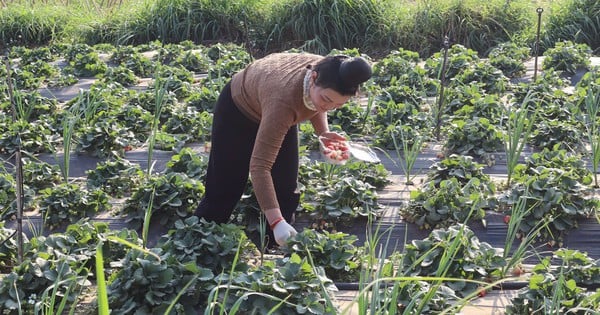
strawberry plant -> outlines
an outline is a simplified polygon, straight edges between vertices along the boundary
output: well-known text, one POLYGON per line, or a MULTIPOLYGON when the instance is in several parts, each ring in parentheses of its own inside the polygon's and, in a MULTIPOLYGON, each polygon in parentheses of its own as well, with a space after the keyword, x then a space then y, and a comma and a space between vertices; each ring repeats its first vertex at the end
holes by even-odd
POLYGON ((460 71, 450 82, 450 86, 460 86, 466 83, 475 82, 481 85, 484 90, 489 93, 502 93, 505 91, 508 84, 508 78, 498 69, 486 61, 474 61, 460 71))
POLYGON ((301 257, 309 259, 312 265, 323 267, 328 278, 338 282, 355 282, 359 279, 360 265, 360 249, 353 244, 358 240, 356 236, 340 232, 334 233, 330 233, 326 231, 320 232, 310 229, 305 229, 289 240, 287 246, 282 249, 287 256, 294 253, 301 257))
POLYGON ((335 126, 340 129, 351 135, 356 134, 360 135, 368 133, 368 127, 363 119, 365 110, 358 100, 350 100, 343 106, 333 111, 328 111, 328 120, 331 127, 335 126))
POLYGON ((28 122, 20 120, 13 123, 6 120, 0 120, 0 153, 5 154, 13 154, 20 145, 21 150, 34 154, 45 152, 51 152, 52 148, 56 141, 52 139, 51 132, 48 127, 41 121, 28 122))
POLYGON ((100 80, 105 83, 110 83, 115 82, 120 84, 125 87, 131 86, 137 84, 139 81, 139 79, 132 70, 129 69, 124 66, 118 66, 114 67, 108 67, 101 77, 100 80))
POLYGON ((490 94, 486 93, 481 84, 475 84, 471 83, 471 84, 448 90, 447 101, 448 101, 445 107, 445 113, 451 116, 455 119, 465 119, 479 117, 487 118, 488 119, 495 124, 498 124, 503 114, 502 103, 499 94, 490 94))
POLYGON ((320 268, 316 268, 309 263, 307 258, 302 258, 296 254, 292 254, 291 256, 273 261, 268 261, 246 273, 235 273, 228 275, 224 274, 216 277, 216 281, 223 284, 211 292, 210 301, 215 301, 208 310, 211 314, 218 309, 231 310, 237 302, 237 312, 246 313, 283 315, 292 313, 297 314, 338 314, 337 308, 331 303, 330 296, 335 288, 333 282, 327 278, 320 268))
MULTIPOLYGON (((0 216, 3 220, 14 219, 17 209, 16 188, 16 182, 12 175, 8 173, 0 172, 0 216)), ((25 184, 23 187, 23 194, 22 205, 25 211, 32 208, 35 194, 35 191, 25 184)))
POLYGON ((131 223, 137 227, 141 227, 143 221, 148 210, 152 211, 152 220, 158 220, 162 226, 171 227, 177 220, 189 217, 196 208, 204 191, 204 186, 197 180, 193 179, 182 173, 171 172, 161 175, 152 177, 140 185, 127 200, 121 212, 127 216, 126 221, 131 223))
POLYGON ((93 50, 87 53, 74 55, 72 59, 68 60, 68 65, 62 70, 68 72, 69 72, 79 77, 93 77, 104 74, 108 68, 107 64, 99 58, 99 54, 93 50))
MULTIPOLYGON (((414 240, 409 244, 405 245, 405 252, 402 258, 402 272, 407 275, 418 276, 435 276, 484 281, 491 279, 498 279, 501 275, 501 270, 505 263, 503 256, 499 251, 486 242, 480 242, 471 229, 463 225, 452 225, 447 228, 433 230, 428 237, 422 240, 414 240), (444 259, 447 252, 456 253, 446 261, 444 259)), ((478 289, 479 284, 465 281, 446 281, 445 285, 456 292, 456 296, 465 297, 478 289)))
POLYGON ((465 223, 477 220, 483 221, 485 216, 485 209, 490 206, 490 201, 486 199, 487 190, 481 188, 485 187, 478 178, 471 178, 465 185, 461 184, 457 178, 452 177, 448 179, 440 181, 437 185, 433 182, 429 182, 424 185, 422 189, 410 192, 410 199, 407 205, 399 210, 400 215, 408 222, 413 223, 420 227, 425 229, 446 227, 458 223, 465 223))
POLYGON ((129 46, 120 46, 110 55, 110 61, 115 64, 120 65, 132 71, 136 76, 141 77, 150 77, 154 71, 155 66, 151 59, 141 54, 135 47, 129 46))
POLYGON ((52 78, 58 76, 60 71, 59 68, 46 62, 41 60, 37 60, 29 63, 22 63, 22 71, 28 72, 32 74, 40 80, 40 82, 48 82, 52 78))
POLYGON ((565 121, 542 119, 540 119, 527 142, 539 150, 546 148, 551 149, 557 149, 568 150, 572 152, 585 152, 585 145, 583 141, 585 137, 581 127, 565 121))
POLYGON ((84 126, 79 129, 76 136, 78 140, 76 150, 78 152, 85 152, 93 156, 103 158, 111 156, 122 156, 124 153, 124 149, 134 143, 135 138, 132 132, 120 125, 116 120, 110 119, 104 119, 97 122, 93 125, 84 126))
POLYGON ((432 314, 443 313, 453 306, 454 302, 460 299, 456 294, 455 290, 444 284, 432 283, 425 281, 411 280, 413 281, 398 281, 394 282, 393 286, 384 289, 384 295, 381 301, 382 306, 379 309, 386 311, 390 309, 396 309, 399 314, 414 314, 417 312, 421 314, 432 314), (397 303, 396 307, 391 306, 391 303, 397 303))
POLYGON ((207 76, 210 80, 223 77, 230 78, 234 74, 244 68, 253 60, 253 56, 248 53, 243 47, 233 45, 229 46, 221 45, 220 47, 217 45, 212 45, 206 53, 214 62, 214 66, 208 71, 207 76))
POLYGON ((497 46, 491 49, 488 55, 489 59, 491 65, 501 70, 506 77, 514 78, 525 74, 526 68, 524 63, 529 57, 531 48, 520 46, 513 42, 504 42, 506 43, 501 43, 497 46))
POLYGON ((501 202, 510 208, 517 203, 520 198, 525 198, 528 211, 519 225, 520 232, 527 233, 541 221, 549 222, 548 227, 540 232, 539 241, 557 241, 561 246, 563 236, 570 230, 578 226, 578 220, 591 216, 600 206, 599 200, 588 197, 590 188, 579 182, 580 178, 574 171, 557 168, 550 168, 542 166, 537 166, 529 171, 530 175, 515 180, 515 184, 510 192, 500 198, 501 202))
POLYGON ((181 52, 175 58, 172 63, 172 65, 182 66, 186 69, 193 72, 200 73, 206 73, 212 67, 212 63, 210 59, 202 53, 197 51, 188 49, 181 52))
POLYGON ((209 269, 215 274, 225 271, 245 271, 249 269, 248 259, 255 254, 256 248, 247 238, 241 226, 232 224, 219 224, 200 219, 196 216, 192 216, 185 219, 176 221, 171 231, 160 238, 157 246, 170 255, 179 262, 183 264, 191 263, 209 269))
POLYGON ((200 111, 204 111, 212 113, 214 105, 216 102, 222 88, 222 82, 219 80, 202 80, 201 86, 196 88, 192 90, 190 95, 186 101, 187 106, 193 107, 200 111))
POLYGON ((189 97, 191 93, 191 85, 193 82, 193 74, 188 70, 182 67, 166 66, 161 66, 155 75, 154 80, 150 83, 149 88, 152 89, 156 88, 156 79, 161 78, 161 83, 163 88, 170 93, 172 93, 178 98, 182 98, 189 97))
POLYGON ((121 268, 111 276, 107 287, 108 299, 112 314, 130 314, 134 313, 149 314, 164 314, 169 306, 174 303, 173 311, 177 314, 194 314, 207 301, 206 294, 214 285, 212 272, 208 269, 198 266, 194 263, 181 263, 173 255, 162 253, 160 249, 155 248, 150 251, 161 258, 156 257, 134 249, 130 249, 126 256, 120 262, 121 268), (181 297, 174 304, 175 298, 181 293, 181 297), (185 288, 190 283, 190 287, 185 288))
POLYGON ((46 62, 50 62, 56 60, 57 56, 49 47, 45 46, 33 48, 28 48, 24 47, 18 54, 21 64, 28 64, 33 63, 37 61, 46 62))
MULTIPOLYGON (((47 119, 47 117, 53 115, 58 109, 58 103, 56 99, 45 97, 36 91, 31 92, 15 91, 13 93, 15 98, 17 114, 17 117, 30 122, 41 119, 47 119)), ((7 116, 10 116, 10 105, 7 101, 6 103, 0 103, 0 110, 5 111, 7 116)))
POLYGON ((8 274, 3 277, 0 283, 0 307, 4 314, 18 315, 24 312, 32 314, 44 312, 53 313, 59 311, 62 302, 67 306, 74 306, 77 302, 78 297, 83 288, 90 285, 86 270, 77 270, 80 261, 74 257, 68 256, 55 257, 48 259, 40 255, 32 259, 27 259, 17 266, 8 274), (55 301, 50 304, 50 298, 55 301))
POLYGON ((435 52, 432 56, 425 60, 425 69, 427 70, 428 76, 440 80, 444 77, 446 82, 457 75, 465 69, 468 68, 471 63, 480 61, 476 51, 465 47, 459 44, 454 44, 448 51, 448 57, 446 71, 443 75, 441 72, 444 59, 442 52, 435 52))
POLYGON ((99 190, 92 191, 84 190, 77 184, 63 183, 53 187, 44 189, 39 192, 39 210, 44 221, 44 225, 52 229, 74 223, 80 219, 92 216, 96 213, 106 210, 108 207, 108 197, 103 191, 99 190))
POLYGON ((544 52, 545 57, 542 63, 542 69, 548 69, 552 68, 558 71, 563 71, 570 75, 575 74, 578 69, 583 68, 587 68, 590 64, 591 48, 586 44, 579 44, 568 41, 564 41, 560 42, 556 42, 554 47, 549 49, 544 52))
MULTIPOLYGON (((17 262, 17 256, 18 246, 16 238, 16 230, 6 228, 3 221, 0 225, 0 271, 4 274, 8 273, 17 262)), ((27 243, 27 236, 24 235, 23 239, 27 243)))
POLYGON ((446 154, 451 154, 470 155, 484 158, 489 162, 493 161, 494 153, 504 150, 504 138, 503 131, 497 126, 491 123, 489 119, 481 117, 475 117, 471 119, 458 119, 453 121, 446 129, 448 131, 447 138, 443 146, 446 154))
POLYGON ((316 195, 313 196, 312 205, 312 209, 308 211, 311 217, 316 220, 322 220, 333 221, 345 224, 352 222, 358 217, 366 217, 370 215, 379 216, 381 207, 377 201, 377 194, 371 185, 361 180, 349 177, 344 177, 323 187, 317 187, 316 195))
POLYGON ((130 194, 133 189, 141 183, 144 173, 139 165, 140 164, 134 164, 124 159, 117 158, 113 160, 102 161, 97 164, 95 169, 93 169, 86 171, 87 177, 86 185, 89 190, 101 189, 110 196, 119 198, 130 194))
POLYGON ((14 87, 20 90, 34 90, 40 88, 43 81, 45 77, 41 77, 36 76, 36 74, 24 69, 17 68, 11 70, 11 75, 12 83, 14 87))
POLYGON ((470 179, 477 178, 480 182, 481 186, 478 190, 485 192, 485 196, 493 196, 495 192, 495 186, 488 174, 484 173, 484 169, 485 165, 474 161, 471 156, 457 155, 453 154, 435 163, 430 166, 430 170, 427 175, 426 182, 429 183, 429 182, 433 183, 435 187, 439 187, 442 181, 452 178, 456 178, 461 185, 465 185, 472 180, 470 179))
POLYGON ((414 90, 415 95, 420 90, 422 95, 433 96, 439 89, 439 83, 427 76, 427 71, 419 64, 420 58, 418 53, 400 48, 391 52, 386 56, 373 65, 373 74, 372 81, 380 87, 386 89, 392 86, 406 86, 414 90))
POLYGON ((575 180, 585 186, 592 184, 592 172, 587 168, 586 163, 581 154, 573 153, 563 149, 555 148, 551 149, 545 148, 541 151, 532 153, 531 156, 525 159, 525 163, 517 166, 515 175, 522 181, 526 181, 529 176, 535 176, 538 172, 537 168, 541 166, 552 169, 560 169, 569 172, 575 180))
POLYGON ((566 249, 561 249, 553 252, 553 257, 549 256, 544 257, 541 262, 534 266, 532 270, 533 275, 529 279, 529 285, 519 291, 517 295, 511 299, 511 303, 506 309, 506 314, 529 314, 537 312, 548 314, 566 314, 575 310, 581 314, 592 314, 600 308, 600 290, 594 293, 587 290, 580 285, 600 285, 600 267, 597 266, 597 262, 590 258, 584 253, 578 251, 566 249))
POLYGON ((201 155, 195 152, 190 148, 186 147, 171 157, 171 158, 167 163, 165 172, 177 172, 186 174, 189 177, 198 180, 203 180, 206 174, 207 164, 208 162, 203 155, 201 155))
POLYGON ((175 108, 166 122, 162 125, 161 130, 166 133, 175 134, 188 135, 187 141, 190 142, 208 139, 210 138, 210 132, 212 125, 212 115, 205 112, 198 112, 194 107, 185 107, 181 106, 175 108))
POLYGON ((153 117, 151 113, 140 106, 128 104, 111 113, 121 125, 134 134, 135 141, 142 143, 146 141, 150 133, 153 117))

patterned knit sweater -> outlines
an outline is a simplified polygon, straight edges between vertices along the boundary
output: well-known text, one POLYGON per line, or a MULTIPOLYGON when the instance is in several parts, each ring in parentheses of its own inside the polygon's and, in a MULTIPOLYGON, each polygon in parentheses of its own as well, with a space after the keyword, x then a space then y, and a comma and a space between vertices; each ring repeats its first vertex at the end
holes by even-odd
POLYGON ((250 174, 256 196, 262 210, 271 210, 279 207, 271 174, 271 170, 285 136, 289 128, 315 116, 318 113, 309 109, 303 104, 303 82, 308 65, 314 65, 324 57, 312 54, 276 53, 255 61, 242 71, 235 74, 231 81, 231 88, 233 100, 241 111, 250 119, 259 123, 258 131, 250 162, 250 174))

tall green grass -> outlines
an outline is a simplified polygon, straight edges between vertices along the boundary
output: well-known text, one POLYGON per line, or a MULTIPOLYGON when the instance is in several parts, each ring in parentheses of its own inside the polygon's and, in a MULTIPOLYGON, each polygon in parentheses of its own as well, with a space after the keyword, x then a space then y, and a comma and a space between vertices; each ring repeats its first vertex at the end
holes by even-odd
POLYGON ((26 5, 12 4, 3 8, 0 11, 0 50, 17 45, 26 45, 26 46, 46 44, 54 39, 59 38, 64 29, 64 26, 68 24, 69 18, 68 14, 63 10, 57 10, 55 7, 39 5, 32 8, 26 5))
MULTIPOLYGON (((533 40, 535 9, 540 3, 547 7, 549 2, 559 6, 574 0, 541 0, 533 2, 502 0, 424 0, 416 1, 400 0, 167 0, 144 0, 102 1, 96 0, 50 1, 12 1, 0 10, 0 39, 5 48, 16 45, 41 45, 54 42, 105 43, 119 45, 147 43, 156 40, 166 43, 174 43, 188 40, 198 43, 231 42, 244 45, 257 55, 294 48, 324 54, 334 49, 358 48, 363 52, 372 56, 381 56, 399 47, 415 51, 425 58, 438 51, 445 35, 449 36, 451 44, 461 44, 484 55, 498 43, 519 39, 530 45, 533 40)), ((600 19, 579 10, 572 13, 579 19, 586 18, 584 28, 576 33, 579 39, 596 42, 600 19)), ((552 24, 570 31, 571 23, 567 18, 557 17, 552 24)))
POLYGON ((354 47, 360 47, 369 52, 369 46, 386 46, 391 43, 383 43, 388 37, 386 27, 390 24, 386 21, 385 8, 385 1, 363 0, 306 0, 302 1, 294 0, 279 1, 274 3, 273 13, 265 28, 268 33, 265 43, 265 50, 274 49, 281 49, 286 43, 291 47, 300 47, 305 50, 325 54, 334 49, 342 49, 354 47))
POLYGON ((506 110, 507 121, 506 125, 507 131, 505 145, 507 164, 507 187, 510 187, 513 175, 527 140, 531 134, 537 117, 537 113, 536 106, 530 106, 530 104, 536 102, 535 93, 529 92, 525 97, 519 108, 515 109, 509 106, 506 110))

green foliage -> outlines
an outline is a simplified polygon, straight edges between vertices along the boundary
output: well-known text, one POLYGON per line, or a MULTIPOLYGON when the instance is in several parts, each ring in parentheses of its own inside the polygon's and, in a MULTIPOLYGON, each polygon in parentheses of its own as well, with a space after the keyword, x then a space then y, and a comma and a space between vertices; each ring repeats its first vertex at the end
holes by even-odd
POLYGON ((182 296, 175 305, 175 314, 192 314, 199 306, 206 302, 206 294, 214 285, 212 272, 208 269, 200 267, 193 263, 182 264, 173 256, 163 253, 157 248, 150 250, 161 257, 160 259, 132 248, 121 262, 124 268, 110 276, 107 288, 108 298, 112 314, 130 314, 134 313, 151 314, 163 314, 174 300, 179 293, 183 292, 182 296), (185 285, 192 282, 191 289, 184 290, 185 285))
POLYGON ((122 156, 124 153, 124 149, 129 146, 134 142, 134 137, 133 133, 122 126, 115 119, 103 119, 92 125, 85 126, 78 130, 76 137, 78 138, 76 150, 78 152, 86 152, 92 156, 103 158, 114 156, 122 156))
POLYGON ((151 77, 155 70, 154 62, 148 57, 139 52, 137 48, 129 45, 120 46, 111 54, 110 59, 111 62, 124 67, 132 71, 136 76, 141 77, 151 77))
POLYGON ((533 27, 533 13, 537 4, 514 1, 417 1, 414 6, 405 7, 405 4, 397 6, 400 16, 396 18, 394 33, 404 48, 419 52, 421 56, 430 56, 438 51, 444 40, 444 35, 447 35, 451 44, 460 44, 486 55, 489 49, 499 43, 509 41, 513 36, 517 36, 533 27))
POLYGON ((585 145, 583 141, 586 138, 584 132, 580 126, 569 121, 562 121, 554 119, 539 119, 536 127, 527 142, 539 150, 547 148, 547 149, 566 150, 576 153, 580 153, 585 152, 585 145))
POLYGON ((556 3, 553 7, 553 13, 549 16, 542 33, 541 40, 542 49, 548 49, 554 46, 556 42, 568 40, 576 43, 585 44, 592 49, 596 51, 600 48, 600 3, 594 0, 571 0, 566 2, 556 3))
POLYGON ((198 180, 203 180, 206 174, 207 164, 208 162, 203 155, 201 155, 195 152, 190 148, 183 148, 180 152, 172 156, 170 160, 167 163, 165 172, 177 172, 186 174, 189 177, 198 180))
POLYGON ((324 0, 306 1, 289 0, 278 2, 273 2, 272 12, 264 27, 267 37, 261 41, 267 47, 273 47, 272 41, 279 44, 277 49, 289 49, 289 43, 295 43, 294 47, 301 46, 300 49, 311 52, 325 54, 334 49, 342 49, 350 47, 360 47, 367 52, 370 44, 375 44, 381 41, 387 25, 384 12, 385 6, 377 1, 365 0, 342 1, 338 0, 324 0))
POLYGON ((39 190, 51 187, 60 183, 63 178, 59 166, 47 163, 42 161, 29 159, 23 159, 23 181, 30 187, 39 190))
POLYGON ((328 111, 328 119, 330 126, 336 126, 350 135, 356 134, 360 135, 368 133, 364 131, 368 128, 363 120, 365 110, 360 103, 359 100, 351 100, 343 106, 333 111, 328 111))
POLYGON ((411 191, 410 196, 410 200, 407 206, 400 209, 400 215, 408 222, 413 223, 424 229, 444 227, 457 223, 466 223, 478 220, 483 221, 485 216, 485 208, 488 207, 490 202, 486 185, 482 184, 480 179, 475 177, 470 179, 465 185, 461 184, 457 178, 452 177, 448 179, 440 181, 438 185, 433 182, 429 182, 423 186, 421 190, 411 191))
POLYGON ((504 138, 503 131, 497 126, 491 123, 489 119, 481 117, 479 118, 476 117, 472 119, 462 119, 454 120, 446 130, 448 131, 446 142, 444 144, 444 149, 447 154, 452 154, 469 155, 486 158, 491 164, 493 153, 504 150, 504 138))
POLYGON ((504 42, 506 43, 501 43, 497 46, 491 49, 488 56, 491 65, 501 70, 506 77, 514 78, 525 74, 526 69, 524 62, 529 56, 530 48, 520 46, 513 42, 504 42))
POLYGON ((501 93, 505 91, 508 84, 508 80, 504 75, 502 71, 495 67, 488 61, 474 61, 469 63, 469 65, 460 71, 450 82, 450 86, 461 86, 472 82, 476 82, 482 86, 483 90, 489 93, 501 93))
MULTIPOLYGON (((413 241, 406 245, 402 263, 402 270, 405 274, 413 276, 438 276, 452 278, 484 281, 488 281, 500 278, 501 270, 505 263, 503 256, 499 251, 486 242, 480 242, 472 230, 462 225, 452 225, 447 228, 433 230, 426 239, 413 241), (454 253, 452 257, 446 257, 450 253, 454 253), (450 259, 444 262, 446 258, 450 259)), ((463 297, 477 291, 479 284, 465 281, 444 281, 445 285, 454 290, 458 296, 463 297)))
POLYGON ((126 87, 134 85, 138 83, 139 79, 132 70, 124 66, 118 66, 114 67, 108 67, 104 73, 102 74, 101 81, 107 83, 115 82, 120 84, 126 87))
MULTIPOLYGON (((540 221, 549 222, 547 227, 538 236, 538 241, 549 241, 551 245, 557 242, 561 247, 564 235, 578 226, 578 220, 591 216, 600 206, 600 201, 588 196, 590 188, 584 185, 579 181, 583 178, 572 169, 564 169, 541 166, 529 166, 527 172, 529 176, 516 179, 511 191, 499 200, 509 206, 515 205, 520 198, 525 198, 527 211, 519 227, 520 232, 527 233, 535 227, 540 221)), ((516 165, 516 173, 524 172, 523 165, 516 165)))
POLYGON ((202 183, 195 179, 189 177, 183 173, 176 173, 173 172, 158 176, 153 176, 139 186, 127 200, 125 205, 121 212, 127 216, 126 220, 134 225, 140 227, 145 216, 147 209, 151 209, 152 213, 152 220, 158 220, 162 226, 171 227, 177 220, 189 217, 196 208, 204 191, 204 187, 202 183))
POLYGON ((28 259, 14 268, 12 272, 2 278, 0 285, 0 307, 5 314, 20 314, 24 311, 33 314, 44 311, 51 313, 57 312, 61 303, 74 304, 83 286, 90 285, 85 270, 81 276, 76 269, 79 262, 75 257, 66 256, 47 259, 41 255, 33 259, 28 259), (49 307, 50 299, 54 299, 54 307, 49 307))
POLYGON ((70 223, 74 223, 80 219, 91 216, 96 213, 106 210, 108 207, 108 196, 101 190, 90 191, 82 189, 78 184, 62 183, 59 185, 41 190, 39 198, 39 209, 44 220, 44 224, 51 229, 63 226, 70 223))
POLYGON ((459 44, 456 44, 449 48, 447 56, 446 71, 442 74, 442 69, 444 61, 444 56, 443 52, 437 52, 427 59, 425 61, 425 69, 430 77, 440 80, 444 80, 447 81, 453 78, 466 69, 472 64, 480 61, 476 51, 465 47, 459 44))
POLYGON ((357 241, 357 236, 347 234, 340 232, 334 233, 330 233, 326 231, 320 232, 310 229, 305 229, 289 240, 287 246, 282 249, 286 255, 295 254, 301 257, 309 259, 313 265, 323 267, 328 278, 338 282, 357 282, 360 270, 360 249, 353 244, 357 241))
POLYGON ((570 75, 575 74, 578 69, 589 67, 591 63, 589 59, 591 55, 589 46, 585 44, 575 44, 570 41, 564 41, 562 42, 557 42, 553 48, 550 48, 543 53, 545 57, 542 63, 542 69, 548 69, 552 68, 558 71, 563 71, 570 75))
MULTIPOLYGON (((0 225, 0 272, 4 273, 4 274, 8 273, 17 262, 17 237, 16 231, 12 229, 6 228, 3 221, 0 225)), ((23 235, 23 239, 27 242, 27 236, 23 235)))
POLYGON ((442 181, 452 178, 456 178, 461 185, 466 185, 471 179, 476 178, 481 181, 481 190, 487 192, 486 195, 493 195, 495 192, 495 186, 488 174, 484 173, 484 169, 485 165, 475 162, 471 156, 458 155, 454 154, 440 161, 435 163, 430 166, 430 170, 427 175, 426 182, 431 182, 438 188, 442 181))
POLYGON ((99 54, 90 48, 90 52, 86 53, 78 53, 70 58, 72 59, 67 59, 69 64, 66 67, 64 71, 68 71, 79 77, 92 77, 103 74, 108 70, 107 64, 99 58, 99 54))
POLYGON ((127 160, 123 159, 115 159, 100 162, 96 166, 96 168, 86 171, 87 177, 86 185, 89 190, 101 189, 110 196, 119 198, 130 194, 142 181, 144 173, 138 164, 134 164, 127 160))
POLYGON ((308 212, 311 217, 315 220, 321 220, 334 221, 342 223, 348 223, 359 217, 365 217, 371 215, 379 215, 381 206, 377 202, 377 195, 374 186, 360 178, 355 176, 339 167, 326 163, 316 162, 312 165, 302 165, 300 172, 300 181, 304 186, 302 205, 304 211, 308 212))
POLYGON ((489 119, 493 124, 499 124, 503 114, 503 105, 500 94, 488 94, 482 84, 476 82, 472 82, 467 85, 457 86, 448 90, 445 97, 446 102, 442 111, 452 117, 466 119, 480 117, 489 119))
POLYGON ((421 91, 427 79, 426 79, 424 70, 421 66, 417 64, 420 60, 419 53, 400 48, 400 49, 392 51, 373 65, 373 74, 372 79, 375 83, 384 88, 389 87, 393 83, 397 85, 407 85, 421 91))
POLYGON ((539 263, 533 267, 528 286, 520 290, 517 295, 511 299, 511 304, 507 306, 506 314, 522 314, 536 312, 559 314, 565 314, 577 310, 577 314, 592 314, 600 308, 599 290, 594 293, 587 290, 579 285, 600 285, 600 268, 594 260, 588 257, 586 253, 567 249, 559 249, 553 253, 553 257, 547 256, 539 263))
POLYGON ((302 258, 296 254, 292 254, 291 256, 273 261, 268 261, 246 273, 236 273, 217 277, 216 281, 222 283, 222 287, 213 294, 218 295, 218 308, 222 307, 226 310, 232 310, 235 304, 239 313, 246 313, 282 315, 291 313, 298 314, 338 314, 338 311, 328 298, 335 288, 332 281, 326 277, 321 268, 312 266, 306 258, 302 258))
POLYGON ((200 219, 196 216, 192 216, 174 223, 174 228, 166 235, 162 236, 157 245, 165 253, 170 255, 180 263, 185 264, 192 263, 203 268, 207 268, 216 274, 223 272, 238 271, 245 271, 249 269, 248 261, 256 252, 256 247, 247 238, 241 226, 230 224, 219 224, 200 219))
POLYGON ((0 120, 0 153, 5 154, 13 154, 20 145, 21 150, 27 152, 34 154, 45 152, 50 152, 53 144, 53 142, 50 136, 51 132, 43 121, 26 122, 21 120, 13 123, 0 120))
MULTIPOLYGON (((244 68, 253 61, 254 57, 240 46, 230 45, 228 46, 221 46, 218 51, 218 58, 214 60, 214 65, 209 70, 207 74, 207 80, 213 80, 223 78, 229 79, 237 72, 244 68)), ((212 50, 214 54, 214 50, 212 50)))
POLYGON ((9 6, 3 6, 0 12, 0 42, 4 43, 9 46, 17 45, 32 46, 44 45, 51 41, 64 30, 67 21, 70 20, 68 12, 61 10, 57 10, 53 7, 41 7, 36 10, 31 10, 28 6, 16 4, 9 6))
POLYGON ((378 128, 375 139, 372 142, 379 148, 390 150, 394 150, 398 149, 402 153, 406 144, 407 148, 413 145, 418 145, 419 138, 421 138, 421 144, 430 137, 430 133, 426 128, 419 126, 425 124, 429 118, 426 113, 420 112, 413 116, 410 116, 407 123, 400 122, 387 124, 384 129, 378 128))

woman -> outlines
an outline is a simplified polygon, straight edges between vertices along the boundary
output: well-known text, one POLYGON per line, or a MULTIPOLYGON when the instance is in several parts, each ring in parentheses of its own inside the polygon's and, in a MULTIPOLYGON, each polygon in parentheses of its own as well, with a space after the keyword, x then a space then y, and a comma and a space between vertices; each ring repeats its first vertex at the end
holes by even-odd
POLYGON ((257 60, 235 75, 222 91, 215 105, 211 141, 211 148, 205 184, 205 195, 195 214, 200 217, 220 223, 227 222, 236 204, 240 200, 250 175, 256 197, 271 229, 270 235, 280 246, 298 232, 287 222, 293 222, 294 214, 298 206, 300 196, 297 190, 298 164, 298 124, 309 119, 317 135, 336 141, 344 141, 345 137, 328 129, 327 112, 340 107, 358 92, 359 85, 371 77, 372 69, 363 58, 342 56, 322 56, 305 53, 276 53, 257 60))

